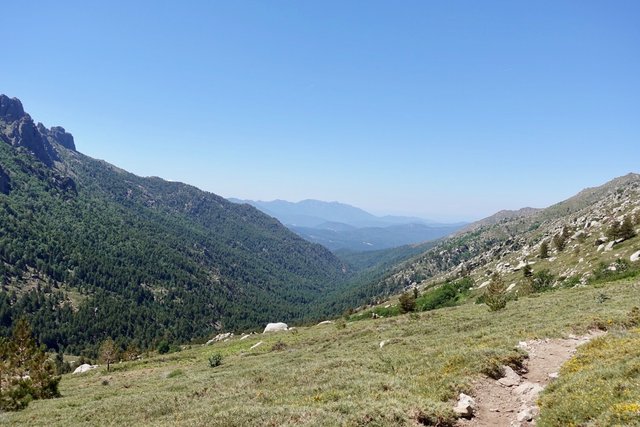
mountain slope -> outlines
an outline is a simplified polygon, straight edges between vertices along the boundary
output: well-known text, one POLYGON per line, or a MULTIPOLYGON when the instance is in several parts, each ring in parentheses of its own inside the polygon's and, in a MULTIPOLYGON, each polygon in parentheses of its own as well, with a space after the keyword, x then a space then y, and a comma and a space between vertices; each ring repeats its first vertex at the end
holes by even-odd
POLYGON ((279 320, 290 321, 304 319, 313 301, 346 277, 343 263, 323 247, 306 242, 271 218, 252 207, 232 203, 223 198, 181 183, 167 182, 157 178, 142 178, 76 152, 72 137, 60 128, 47 129, 34 123, 17 99, 0 96, 0 267, 2 290, 0 294, 0 326, 6 330, 19 314, 27 314, 41 342, 55 348, 62 345, 74 351, 93 345, 108 336, 147 347, 162 339, 179 342, 207 335, 216 328, 254 328, 268 321, 279 320))
POLYGON ((401 289, 415 284, 428 283, 435 278, 452 277, 462 274, 471 274, 480 283, 485 283, 487 276, 494 272, 500 273, 507 282, 517 285, 523 281, 521 270, 525 264, 534 265, 533 272, 547 269, 558 277, 570 277, 583 283, 594 274, 594 270, 601 262, 612 268, 614 261, 618 258, 629 260, 630 255, 639 249, 637 238, 626 241, 619 240, 606 249, 603 242, 610 243, 613 239, 606 235, 614 223, 619 223, 628 215, 635 224, 636 231, 640 233, 640 175, 631 173, 598 187, 583 190, 575 196, 544 209, 535 210, 530 208, 508 213, 503 212, 497 215, 470 225, 466 229, 445 240, 416 258, 413 262, 395 269, 380 283, 374 286, 383 289, 401 289), (550 253, 548 258, 539 259, 540 248, 543 243, 547 245, 550 253), (560 249, 556 245, 557 240, 564 244, 560 249))

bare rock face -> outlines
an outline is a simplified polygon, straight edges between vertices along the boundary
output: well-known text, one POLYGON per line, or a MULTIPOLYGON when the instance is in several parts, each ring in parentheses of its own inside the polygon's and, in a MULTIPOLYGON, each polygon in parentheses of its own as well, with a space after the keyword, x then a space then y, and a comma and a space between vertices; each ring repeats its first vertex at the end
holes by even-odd
POLYGON ((72 134, 66 132, 64 128, 59 126, 54 126, 50 128, 52 129, 47 129, 42 123, 38 123, 37 127, 42 136, 47 139, 50 144, 57 143, 64 147, 75 151, 76 149, 74 139, 72 134))
POLYGON ((0 95, 0 118, 4 118, 5 121, 10 122, 19 120, 25 116, 25 113, 22 105, 19 99, 15 98, 10 98, 4 95, 0 95))
POLYGON ((51 166, 55 160, 58 160, 58 156, 51 144, 40 132, 29 115, 25 113, 21 103, 18 99, 0 95, 0 139, 6 143, 16 147, 23 147, 30 151, 34 156, 47 165, 51 166))

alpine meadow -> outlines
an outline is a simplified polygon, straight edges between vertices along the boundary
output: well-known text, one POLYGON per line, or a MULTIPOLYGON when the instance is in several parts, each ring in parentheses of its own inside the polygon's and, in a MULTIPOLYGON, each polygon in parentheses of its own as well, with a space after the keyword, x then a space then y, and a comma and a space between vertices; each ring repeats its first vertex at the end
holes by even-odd
POLYGON ((272 2, 110 2, 102 4, 65 0, 53 3, 11 2, 2 6, 3 66, 0 71, 0 424, 23 426, 126 426, 561 427, 640 426, 640 96, 640 4, 627 0, 540 3, 380 1, 272 2))

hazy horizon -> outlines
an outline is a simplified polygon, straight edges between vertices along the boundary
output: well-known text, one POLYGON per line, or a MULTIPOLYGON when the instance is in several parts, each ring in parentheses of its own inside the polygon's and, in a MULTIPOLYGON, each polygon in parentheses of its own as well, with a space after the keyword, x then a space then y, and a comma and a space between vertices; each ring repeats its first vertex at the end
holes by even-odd
POLYGON ((74 135, 78 150, 142 176, 156 176, 181 181, 222 196, 256 200, 338 200, 373 213, 417 216, 444 222, 479 219, 504 209, 547 206, 636 169, 640 152, 640 55, 636 52, 640 42, 640 3, 625 0, 612 5, 594 1, 517 3, 503 1, 430 3, 422 2, 334 2, 233 3, 193 2, 177 5, 147 1, 94 4, 72 1, 37 5, 15 2, 3 6, 7 19, 2 28, 7 66, 0 69, 1 92, 22 100, 26 111, 48 126, 61 125, 74 135))

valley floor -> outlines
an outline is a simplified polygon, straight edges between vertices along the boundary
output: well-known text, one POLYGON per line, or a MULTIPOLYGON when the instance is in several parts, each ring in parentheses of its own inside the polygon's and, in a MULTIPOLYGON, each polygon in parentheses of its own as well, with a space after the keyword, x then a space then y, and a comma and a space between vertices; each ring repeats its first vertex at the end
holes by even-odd
MULTIPOLYGON (((295 426, 381 426, 448 425, 456 422, 451 410, 459 393, 477 394, 476 384, 505 364, 515 366, 524 362, 525 352, 517 347, 519 342, 548 338, 567 338, 571 335, 582 335, 597 327, 612 330, 607 336, 619 337, 627 333, 623 326, 633 306, 640 305, 638 279, 537 294, 511 301, 503 311, 489 312, 486 306, 469 303, 462 306, 389 318, 322 325, 268 335, 253 335, 246 339, 189 348, 177 353, 118 364, 108 373, 102 367, 84 374, 63 376, 60 387, 63 398, 33 402, 22 412, 0 414, 0 422, 34 426, 75 425, 295 426), (210 368, 208 359, 215 352, 224 356, 221 366, 210 368)), ((554 410, 549 402, 549 395, 543 394, 541 425, 553 425, 562 415, 545 418, 545 412, 554 410)), ((624 399, 639 394, 638 369, 622 401, 613 399, 611 405, 624 405, 624 399)), ((579 412, 574 420, 580 424, 579 412)))

